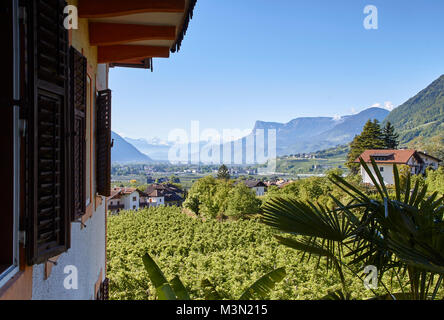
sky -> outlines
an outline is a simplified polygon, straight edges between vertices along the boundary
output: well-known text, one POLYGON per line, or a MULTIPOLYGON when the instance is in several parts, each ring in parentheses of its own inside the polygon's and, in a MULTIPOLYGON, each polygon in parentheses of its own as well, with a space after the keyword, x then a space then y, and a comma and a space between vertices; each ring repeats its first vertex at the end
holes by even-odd
POLYGON ((155 137, 166 139, 171 131, 178 128, 189 132, 192 121, 199 121, 201 130, 211 128, 220 132, 224 129, 252 129, 257 120, 284 123, 298 117, 332 116, 337 117, 355 113, 372 106, 397 107, 416 94, 444 73, 444 1, 440 0, 266 0, 198 0, 194 15, 180 51, 167 59, 154 59, 154 73, 144 69, 115 68, 110 70, 110 87, 113 91, 112 129, 124 137, 149 139, 155 137), (378 15, 378 29, 366 29, 364 8, 369 5, 376 6, 378 15))

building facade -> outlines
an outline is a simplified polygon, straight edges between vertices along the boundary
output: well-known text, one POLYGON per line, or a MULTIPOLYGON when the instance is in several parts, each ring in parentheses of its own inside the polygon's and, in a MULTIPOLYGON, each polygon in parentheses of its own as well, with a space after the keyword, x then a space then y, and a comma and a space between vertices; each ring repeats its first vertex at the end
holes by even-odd
MULTIPOLYGON (((410 172, 412 175, 421 174, 425 174, 427 169, 430 168, 435 170, 438 169, 441 160, 425 153, 414 150, 367 150, 361 154, 359 158, 355 160, 355 163, 360 163, 361 158, 367 163, 372 174, 376 177, 375 171, 371 164, 371 160, 373 159, 377 165, 386 185, 394 185, 394 176, 393 172, 394 164, 398 165, 406 165, 410 168, 410 172)), ((373 185, 373 182, 361 164, 360 173, 364 183, 373 185)))
POLYGON ((141 198, 140 193, 137 189, 133 188, 113 188, 111 192, 111 196, 107 199, 108 207, 108 211, 115 214, 122 210, 140 210, 141 198))
POLYGON ((257 197, 258 196, 264 196, 266 191, 266 185, 263 181, 251 180, 247 180, 244 182, 246 186, 253 190, 257 197))
POLYGON ((4 44, 3 56, 5 69, 0 76, 2 80, 2 105, 4 113, 0 120, 1 137, 5 155, 2 159, 1 171, 5 186, 2 193, 3 213, 0 217, 0 238, 3 242, 0 252, 0 299, 107 299, 108 283, 106 276, 106 221, 107 203, 106 198, 110 196, 111 143, 111 91, 108 87, 109 67, 152 68, 152 58, 165 57, 179 50, 196 2, 191 0, 136 1, 64 0, 5 0, 0 14, 1 33, 4 44))

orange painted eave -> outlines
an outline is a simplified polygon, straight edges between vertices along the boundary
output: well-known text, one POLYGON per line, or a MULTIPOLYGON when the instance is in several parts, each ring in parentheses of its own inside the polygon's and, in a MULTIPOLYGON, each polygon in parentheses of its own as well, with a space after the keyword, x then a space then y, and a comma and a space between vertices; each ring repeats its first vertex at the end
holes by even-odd
POLYGON ((185 0, 79 0, 78 5, 79 18, 104 18, 121 16, 142 13, 181 13, 185 12, 186 6, 185 0))
POLYGON ((123 44, 130 42, 146 40, 176 40, 176 26, 151 26, 128 24, 104 23, 95 23, 93 22, 89 24, 90 44, 94 46, 112 45, 123 44))
POLYGON ((115 63, 120 61, 131 60, 142 60, 148 58, 169 58, 170 54, 170 47, 143 46, 135 45, 113 45, 111 46, 102 46, 98 47, 98 63, 115 63))

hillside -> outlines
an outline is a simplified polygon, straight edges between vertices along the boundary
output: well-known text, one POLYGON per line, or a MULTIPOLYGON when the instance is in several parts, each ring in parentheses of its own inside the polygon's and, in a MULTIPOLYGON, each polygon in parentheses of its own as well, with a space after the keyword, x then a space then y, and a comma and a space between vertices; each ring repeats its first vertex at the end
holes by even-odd
POLYGON ((366 121, 370 119, 376 119, 381 122, 386 118, 389 113, 387 110, 380 108, 369 108, 357 114, 345 116, 339 119, 328 117, 298 118, 284 124, 258 121, 255 126, 252 133, 253 134, 259 129, 277 129, 277 152, 278 156, 304 152, 307 153, 330 148, 351 142, 355 135, 360 133, 366 121))
POLYGON ((444 74, 429 86, 390 113, 386 120, 391 122, 395 127, 400 136, 401 142, 405 144, 410 142, 416 138, 421 137, 421 138, 432 137, 444 134, 444 74))
POLYGON ((148 163, 152 162, 152 159, 146 155, 142 153, 135 147, 120 136, 116 133, 112 131, 112 138, 114 142, 112 150, 112 163, 148 163))
POLYGON ((133 139, 124 137, 125 140, 130 143, 143 153, 149 156, 151 159, 156 160, 162 161, 168 160, 168 153, 171 147, 172 146, 165 143, 163 143, 152 141, 148 141, 145 139, 133 139))

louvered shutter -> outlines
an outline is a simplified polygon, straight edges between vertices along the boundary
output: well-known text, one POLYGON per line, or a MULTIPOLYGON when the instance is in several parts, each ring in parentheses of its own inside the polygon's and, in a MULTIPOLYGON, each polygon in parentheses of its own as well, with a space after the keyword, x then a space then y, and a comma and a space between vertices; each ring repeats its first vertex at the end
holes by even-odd
POLYGON ((29 78, 28 85, 28 125, 26 162, 26 193, 27 255, 29 264, 39 264, 66 251, 70 244, 70 230, 69 225, 71 216, 70 209, 69 163, 70 153, 68 97, 69 93, 68 70, 68 34, 63 25, 64 16, 63 12, 66 2, 59 0, 37 0, 28 2, 27 27, 27 53, 29 78))
POLYGON ((105 279, 101 284, 97 294, 96 300, 100 300, 105 301, 109 300, 109 280, 110 279, 106 278, 105 279))
POLYGON ((97 172, 97 192, 103 196, 110 196, 111 190, 111 90, 107 89, 99 92, 97 98, 97 172))
POLYGON ((87 87, 87 60, 82 54, 71 46, 70 53, 70 109, 72 121, 71 122, 72 127, 71 144, 71 158, 72 167, 71 173, 72 193, 72 220, 76 220, 85 214, 86 208, 86 129, 87 87))

